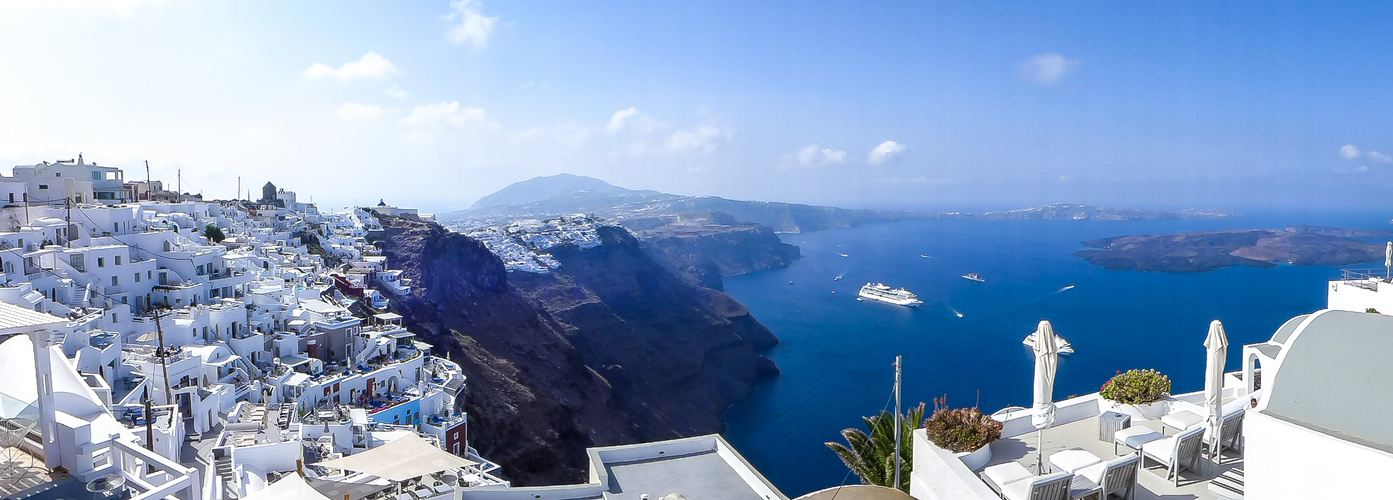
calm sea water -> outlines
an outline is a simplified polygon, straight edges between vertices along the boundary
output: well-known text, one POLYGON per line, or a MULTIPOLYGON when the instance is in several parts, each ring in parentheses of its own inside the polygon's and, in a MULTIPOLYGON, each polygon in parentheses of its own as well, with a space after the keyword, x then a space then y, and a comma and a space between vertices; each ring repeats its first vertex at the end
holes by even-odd
MULTIPOLYGON (((803 257, 787 268, 728 278, 725 288, 783 341, 769 353, 784 373, 762 385, 751 399, 733 406, 726 415, 727 438, 784 493, 793 496, 857 480, 823 443, 840 440, 840 429, 863 426, 860 417, 884 409, 892 392, 894 355, 904 356, 902 395, 905 407, 946 395, 951 406, 979 405, 987 413, 1008 405, 1030 406, 1034 358, 1021 341, 1041 319, 1050 319, 1057 333, 1070 341, 1077 353, 1061 356, 1055 391, 1057 399, 1094 392, 1119 369, 1155 368, 1171 376, 1176 393, 1202 390, 1205 351, 1202 345, 1211 319, 1223 320, 1232 346, 1264 341, 1288 318, 1324 307, 1326 281, 1339 277, 1339 268, 1282 266, 1274 269, 1229 268, 1207 273, 1171 274, 1104 270, 1071 255, 1085 240, 1116 235, 1169 233, 1204 229, 1281 227, 1294 223, 1389 229, 1387 215, 1302 213, 1237 217, 1232 219, 1135 222, 1047 221, 922 221, 887 223, 783 236, 785 241, 801 246, 803 257), (854 300, 860 287, 871 280, 915 291, 926 304, 917 309, 854 300), (959 276, 977 271, 987 282, 977 284, 959 276)), ((1229 367, 1238 367, 1241 348, 1229 349, 1229 367)))

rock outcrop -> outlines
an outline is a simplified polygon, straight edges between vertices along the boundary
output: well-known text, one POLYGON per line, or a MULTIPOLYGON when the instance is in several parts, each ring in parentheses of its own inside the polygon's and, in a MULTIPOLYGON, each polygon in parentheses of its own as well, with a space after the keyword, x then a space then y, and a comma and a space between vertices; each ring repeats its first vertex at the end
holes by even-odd
POLYGON ((749 396, 757 379, 778 372, 772 361, 758 352, 778 340, 733 299, 718 291, 692 286, 652 259, 626 230, 616 227, 599 228, 603 245, 585 250, 568 244, 551 250, 563 267, 548 274, 511 273, 478 241, 433 224, 381 216, 385 231, 374 240, 388 257, 388 264, 415 282, 410 296, 393 301, 392 309, 403 314, 408 328, 435 346, 435 352, 460 363, 470 379, 463 403, 470 416, 470 444, 505 467, 505 475, 519 485, 551 484, 584 480, 587 448, 718 432, 722 430, 721 415, 729 404, 749 396))
POLYGON ((1314 228, 1297 226, 1282 230, 1262 229, 1214 231, 1200 231, 1180 234, 1123 236, 1083 242, 1094 249, 1080 251, 1073 254, 1106 269, 1172 272, 1203 272, 1230 266, 1275 267, 1276 262, 1297 265, 1345 265, 1375 261, 1383 258, 1384 246, 1348 238, 1345 234, 1365 234, 1358 230, 1345 230, 1337 228, 1314 228))
POLYGON ((650 218, 626 221, 622 225, 632 230, 642 241, 644 249, 680 276, 697 285, 717 290, 723 290, 723 278, 761 270, 786 267, 800 256, 799 247, 782 242, 774 231, 763 225, 738 222, 728 215, 716 213, 676 217, 650 218))

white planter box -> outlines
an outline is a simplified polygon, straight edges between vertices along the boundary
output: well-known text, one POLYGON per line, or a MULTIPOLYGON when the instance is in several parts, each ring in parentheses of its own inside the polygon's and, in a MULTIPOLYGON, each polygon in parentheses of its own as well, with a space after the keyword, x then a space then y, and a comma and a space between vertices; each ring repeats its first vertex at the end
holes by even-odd
POLYGON ((1109 411, 1113 411, 1131 416, 1133 420, 1152 420, 1159 419, 1167 413, 1169 405, 1168 401, 1159 401, 1154 403, 1138 405, 1125 404, 1103 399, 1100 408, 1103 412, 1109 411))
POLYGON ((990 461, 992 456, 990 443, 975 451, 958 453, 955 454, 968 468, 974 471, 980 470, 990 461))

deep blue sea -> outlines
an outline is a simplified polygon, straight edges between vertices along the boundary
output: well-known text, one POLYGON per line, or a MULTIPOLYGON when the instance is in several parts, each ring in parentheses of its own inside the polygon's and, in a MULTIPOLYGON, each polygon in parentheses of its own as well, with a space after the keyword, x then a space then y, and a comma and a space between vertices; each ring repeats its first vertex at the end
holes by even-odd
MULTIPOLYGON (((1153 367, 1172 377, 1175 393, 1202 390, 1206 333, 1211 319, 1223 320, 1232 346, 1264 341, 1288 318, 1325 307, 1326 281, 1340 277, 1338 267, 1228 268, 1206 273, 1178 274, 1104 270, 1072 255, 1087 240, 1111 236, 1233 228, 1279 228, 1289 224, 1316 224, 1377 229, 1391 229, 1387 214, 1308 213, 1266 214, 1221 219, 1130 222, 1078 221, 917 221, 871 224, 854 228, 781 235, 785 242, 800 245, 803 256, 789 267, 727 278, 725 288, 783 341, 769 352, 783 373, 761 385, 751 399, 729 408, 725 437, 789 497, 857 480, 823 442, 841 440, 840 429, 863 426, 860 418, 885 408, 893 386, 892 361, 897 354, 904 357, 902 394, 905 407, 946 395, 951 406, 979 405, 987 413, 1008 405, 1031 405, 1033 358, 1021 340, 1046 318, 1077 352, 1060 358, 1055 399, 1094 392, 1118 370, 1153 367), (926 304, 917 309, 855 299, 859 288, 870 280, 913 290, 926 304), (987 282, 979 284, 959 277, 966 272, 978 272, 987 282)), ((1241 348, 1229 349, 1229 367, 1238 367, 1241 348)), ((1347 267, 1377 267, 1380 262, 1347 267)))

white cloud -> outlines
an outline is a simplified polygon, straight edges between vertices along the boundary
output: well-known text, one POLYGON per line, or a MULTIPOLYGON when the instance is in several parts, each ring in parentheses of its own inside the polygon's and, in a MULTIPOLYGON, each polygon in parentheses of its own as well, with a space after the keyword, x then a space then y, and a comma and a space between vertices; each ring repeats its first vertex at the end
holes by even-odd
POLYGON ((481 108, 461 108, 457 101, 442 102, 436 103, 430 103, 413 107, 411 114, 400 121, 404 124, 416 126, 439 127, 449 126, 459 128, 468 125, 484 125, 492 128, 497 125, 487 121, 485 110, 481 108))
POLYGON ((669 149, 680 152, 693 151, 712 151, 721 140, 729 139, 733 134, 729 128, 710 124, 704 124, 692 129, 680 129, 672 133, 667 139, 666 144, 669 149))
POLYGON ((394 85, 384 91, 385 95, 392 98, 399 99, 403 99, 409 96, 408 92, 394 85))
POLYGON ((804 165, 817 165, 836 164, 843 163, 846 158, 846 152, 829 148, 821 148, 817 145, 813 144, 799 150, 794 154, 794 158, 800 163, 804 165))
POLYGON ((1351 168, 1337 168, 1333 169, 1333 173, 1344 174, 1359 174, 1366 173, 1371 169, 1366 165, 1361 165, 1351 168))
POLYGON ((368 52, 357 61, 347 62, 335 69, 321 63, 315 63, 304 71, 305 78, 313 80, 332 78, 345 81, 363 78, 374 78, 381 79, 399 72, 398 68, 385 58, 373 52, 368 52))
POLYGON ((908 147, 895 141, 885 141, 872 149, 868 155, 868 162, 874 165, 878 165, 890 160, 905 152, 908 147))
POLYGON ((379 106, 367 105, 349 102, 341 105, 337 112, 340 119, 347 121, 356 121, 374 119, 380 117, 383 112, 383 108, 379 106))
POLYGON ((457 22, 447 31, 447 40, 456 44, 472 44, 476 49, 485 47, 493 32, 499 16, 487 16, 482 13, 482 2, 475 0, 453 0, 451 4, 452 13, 448 15, 446 19, 457 22))
POLYGON ((1347 160, 1351 160, 1357 157, 1361 154, 1360 150, 1352 144, 1347 144, 1340 149, 1339 153, 1343 158, 1347 160))
POLYGON ((1393 156, 1386 154, 1381 153, 1377 151, 1371 151, 1366 154, 1372 161, 1380 163, 1393 163, 1393 156))
POLYGON ((647 133, 652 131, 657 126, 656 121, 647 115, 633 107, 615 112, 606 126, 606 130, 611 133, 617 132, 627 128, 641 133, 647 133))
POLYGON ((1064 78, 1078 70, 1082 63, 1080 59, 1067 59, 1058 53, 1047 53, 1034 56, 1020 65, 1019 75, 1026 80, 1045 85, 1054 85, 1061 82, 1064 78))

